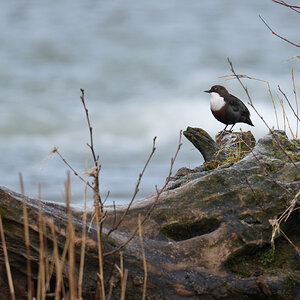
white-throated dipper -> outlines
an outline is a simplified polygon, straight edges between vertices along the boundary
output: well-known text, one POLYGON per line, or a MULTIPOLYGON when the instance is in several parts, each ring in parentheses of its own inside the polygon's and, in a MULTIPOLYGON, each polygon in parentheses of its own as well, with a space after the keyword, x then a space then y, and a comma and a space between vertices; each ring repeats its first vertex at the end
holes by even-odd
POLYGON ((220 85, 215 85, 211 87, 211 89, 204 92, 210 93, 210 104, 211 110, 215 118, 226 125, 223 131, 225 131, 228 125, 232 123, 231 131, 234 125, 239 122, 248 124, 254 126, 250 118, 250 112, 242 101, 233 95, 228 92, 226 88, 220 85))

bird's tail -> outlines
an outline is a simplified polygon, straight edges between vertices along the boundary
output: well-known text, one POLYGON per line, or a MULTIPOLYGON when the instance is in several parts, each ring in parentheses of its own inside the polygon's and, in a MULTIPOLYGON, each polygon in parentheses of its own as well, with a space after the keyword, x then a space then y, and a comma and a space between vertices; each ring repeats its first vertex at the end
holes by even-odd
POLYGON ((251 118, 247 118, 245 122, 246 123, 252 126, 254 126, 251 120, 249 119, 251 118))

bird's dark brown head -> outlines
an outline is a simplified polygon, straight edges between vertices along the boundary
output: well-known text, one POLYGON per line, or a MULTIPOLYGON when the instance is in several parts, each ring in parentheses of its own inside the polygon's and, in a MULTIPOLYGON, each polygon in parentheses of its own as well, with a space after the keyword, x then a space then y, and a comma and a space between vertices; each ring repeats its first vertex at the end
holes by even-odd
POLYGON ((226 88, 220 85, 216 85, 212 86, 210 90, 204 92, 210 93, 214 92, 219 94, 222 97, 228 96, 229 94, 229 93, 226 88))

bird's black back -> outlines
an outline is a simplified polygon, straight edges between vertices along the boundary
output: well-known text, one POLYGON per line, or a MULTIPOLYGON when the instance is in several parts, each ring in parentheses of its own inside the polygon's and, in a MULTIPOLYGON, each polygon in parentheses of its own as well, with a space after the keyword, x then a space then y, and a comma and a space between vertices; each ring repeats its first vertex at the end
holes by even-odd
POLYGON ((225 102, 227 102, 232 110, 234 114, 239 116, 237 122, 241 122, 246 123, 250 125, 253 125, 251 120, 250 119, 250 113, 248 109, 242 101, 238 98, 231 94, 228 97, 224 98, 225 102))

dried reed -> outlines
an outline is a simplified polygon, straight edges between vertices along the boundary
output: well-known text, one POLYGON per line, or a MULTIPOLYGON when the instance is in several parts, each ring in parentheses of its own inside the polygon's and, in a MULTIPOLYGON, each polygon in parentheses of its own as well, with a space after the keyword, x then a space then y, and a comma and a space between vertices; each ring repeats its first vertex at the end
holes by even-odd
POLYGON ((14 288, 11 271, 8 256, 6 244, 4 232, 2 220, 1 214, 0 216, 0 230, 1 240, 3 251, 5 264, 6 268, 6 272, 8 280, 9 287, 12 300, 16 300, 15 295, 14 288))
POLYGON ((139 234, 141 250, 143 262, 144 276, 143 289, 142 300, 144 300, 146 299, 146 295, 147 279, 147 266, 145 254, 143 242, 142 226, 141 221, 141 216, 139 213, 138 218, 139 234))
POLYGON ((28 300, 32 300, 33 294, 33 286, 31 278, 31 267, 30 250, 30 246, 29 229, 28 218, 26 200, 24 188, 23 178, 21 173, 19 173, 19 177, 20 181, 21 191, 23 202, 23 208, 24 226, 25 244, 26 248, 27 262, 26 266, 27 268, 27 276, 28 296, 28 300))
POLYGON ((39 240, 40 244, 39 251, 39 265, 38 276, 37 295, 37 300, 44 300, 45 298, 46 291, 45 284, 46 279, 45 272, 45 259, 44 246, 43 225, 43 220, 41 202, 41 187, 39 184, 39 189, 38 198, 39 202, 38 207, 39 207, 38 214, 39 235, 39 240))
POLYGON ((68 216, 67 236, 69 237, 68 253, 69 263, 69 288, 70 300, 74 300, 77 299, 77 286, 76 277, 75 256, 75 235, 73 226, 72 215, 72 211, 70 205, 70 174, 68 171, 67 180, 65 184, 66 196, 66 204, 68 216))

